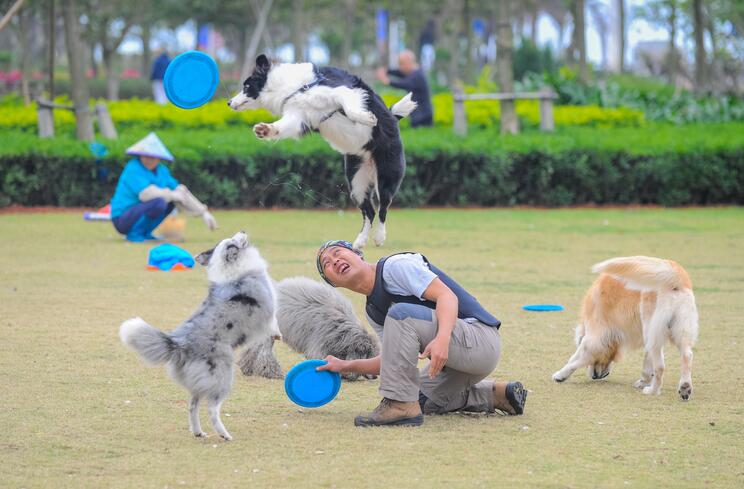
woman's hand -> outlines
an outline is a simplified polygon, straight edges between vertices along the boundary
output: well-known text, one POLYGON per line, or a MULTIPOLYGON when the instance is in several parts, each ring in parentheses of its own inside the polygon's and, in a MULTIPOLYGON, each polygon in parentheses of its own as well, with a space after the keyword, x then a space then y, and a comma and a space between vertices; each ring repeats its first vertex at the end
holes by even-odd
POLYGON ((448 358, 449 338, 439 337, 435 337, 425 348, 423 352, 419 355, 419 359, 430 358, 429 371, 428 369, 429 376, 432 380, 442 370, 446 363, 448 358))
POLYGON ((316 371, 329 371, 339 373, 345 372, 348 368, 348 361, 337 358, 329 354, 324 360, 328 363, 325 365, 323 365, 316 368, 316 371))
POLYGON ((209 212, 205 210, 203 214, 202 215, 202 220, 203 218, 205 224, 210 231, 214 231, 218 227, 217 222, 210 212, 209 212))

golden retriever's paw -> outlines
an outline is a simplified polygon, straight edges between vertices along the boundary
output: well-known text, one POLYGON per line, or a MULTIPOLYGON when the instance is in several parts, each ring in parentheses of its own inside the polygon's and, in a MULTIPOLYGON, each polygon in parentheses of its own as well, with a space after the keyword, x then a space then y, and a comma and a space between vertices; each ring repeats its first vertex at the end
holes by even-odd
POLYGON ((552 376, 552 379, 556 382, 560 383, 564 382, 567 378, 567 377, 562 375, 560 371, 556 371, 552 376))
POLYGON ((645 387, 648 386, 650 381, 648 381, 643 378, 640 378, 633 383, 633 387, 640 389, 645 387))
POLYGON ((649 385, 649 386, 644 387, 642 392, 646 395, 660 395, 661 393, 661 389, 659 388, 654 388, 654 387, 649 385))
POLYGON ((682 400, 687 401, 691 396, 692 391, 692 387, 691 383, 687 382, 682 382, 679 387, 678 392, 682 400))

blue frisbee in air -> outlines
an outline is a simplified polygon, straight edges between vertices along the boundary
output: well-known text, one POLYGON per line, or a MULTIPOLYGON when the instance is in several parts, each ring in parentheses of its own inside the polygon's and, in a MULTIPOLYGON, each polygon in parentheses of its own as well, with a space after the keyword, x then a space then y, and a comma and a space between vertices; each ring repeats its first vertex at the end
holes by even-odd
POLYGON ((557 304, 534 304, 530 305, 524 305, 522 309, 529 311, 547 312, 550 311, 560 311, 564 310, 564 306, 557 304))
POLYGON ((174 58, 168 65, 165 73, 163 82, 166 95, 173 104, 183 109, 192 109, 203 105, 211 100, 219 83, 219 72, 216 62, 207 54, 197 51, 187 51, 174 58))
POLYGON ((303 407, 314 408, 322 406, 333 400, 339 392, 341 381, 340 374, 328 371, 316 371, 317 367, 328 363, 323 360, 312 359, 301 362, 294 366, 287 374, 285 380, 285 391, 290 399, 295 403, 303 407))

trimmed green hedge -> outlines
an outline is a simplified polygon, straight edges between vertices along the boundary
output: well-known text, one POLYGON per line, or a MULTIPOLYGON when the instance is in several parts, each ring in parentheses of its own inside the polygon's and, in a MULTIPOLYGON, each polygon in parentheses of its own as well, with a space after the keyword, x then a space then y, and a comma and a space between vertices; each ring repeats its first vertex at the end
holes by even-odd
MULTIPOLYGON (((651 204, 674 205, 709 204, 744 204, 744 124, 605 130, 587 128, 548 135, 537 132, 505 137, 491 131, 478 131, 465 138, 455 138, 451 132, 438 129, 403 131, 409 170, 394 203, 398 206, 442 205, 528 205, 551 206, 591 204, 651 204)), ((319 137, 276 143, 257 142, 248 129, 227 131, 158 132, 177 157, 171 168, 175 175, 211 206, 241 208, 263 206, 309 207, 345 207, 351 205, 343 177, 341 158, 319 137)), ((99 167, 111 170, 105 178, 83 144, 63 138, 46 142, 18 133, 0 152, 0 204, 83 206, 98 206, 109 199, 126 158, 116 156, 103 160, 99 167)), ((125 133, 120 140, 110 144, 111 155, 122 155, 124 148, 143 134, 125 133)))

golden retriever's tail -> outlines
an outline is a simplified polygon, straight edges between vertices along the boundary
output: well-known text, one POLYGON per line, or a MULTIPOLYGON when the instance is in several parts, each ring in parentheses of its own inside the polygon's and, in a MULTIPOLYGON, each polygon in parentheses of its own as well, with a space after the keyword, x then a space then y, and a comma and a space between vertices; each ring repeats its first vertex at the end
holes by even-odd
POLYGON ((657 291, 663 289, 670 289, 691 288, 689 277, 682 267, 673 261, 651 257, 640 256, 613 258, 594 265, 591 271, 595 273, 605 273, 622 282, 629 289, 641 291, 657 291))

